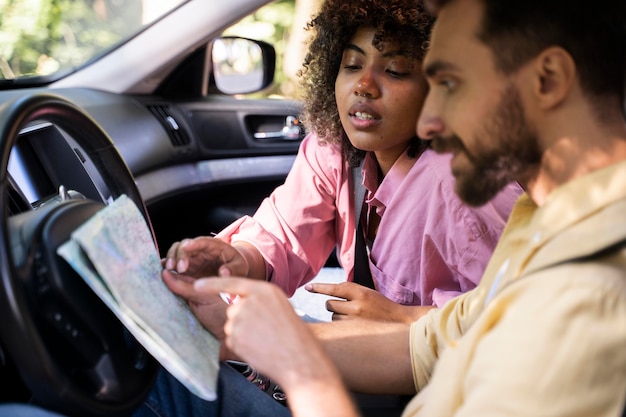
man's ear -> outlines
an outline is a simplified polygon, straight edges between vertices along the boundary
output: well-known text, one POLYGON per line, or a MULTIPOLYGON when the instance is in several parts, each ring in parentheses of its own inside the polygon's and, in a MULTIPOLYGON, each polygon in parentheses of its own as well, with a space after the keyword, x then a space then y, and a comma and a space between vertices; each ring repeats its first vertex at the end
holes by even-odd
POLYGON ((536 81, 534 91, 541 107, 545 109, 557 106, 566 98, 570 91, 576 80, 576 66, 570 54, 560 47, 550 47, 541 52, 535 59, 535 63, 534 68, 536 81))

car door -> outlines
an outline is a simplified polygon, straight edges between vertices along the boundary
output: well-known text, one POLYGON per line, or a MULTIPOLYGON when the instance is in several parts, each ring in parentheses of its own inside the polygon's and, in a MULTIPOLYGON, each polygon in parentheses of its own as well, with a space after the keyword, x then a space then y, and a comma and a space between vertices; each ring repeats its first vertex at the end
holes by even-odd
POLYGON ((176 163, 149 172, 136 174, 137 183, 146 203, 161 252, 165 251, 173 242, 184 238, 217 233, 231 222, 244 215, 252 215, 262 200, 283 182, 292 165, 304 132, 298 123, 299 103, 289 100, 253 99, 242 100, 226 96, 211 96, 195 99, 141 99, 142 103, 160 120, 178 154, 176 163))
MULTIPOLYGON (((150 96, 133 97, 151 112, 167 133, 175 152, 169 165, 143 172, 138 166, 133 171, 147 206, 161 253, 165 252, 173 242, 184 238, 217 233, 233 221, 245 215, 252 215, 262 200, 284 181, 306 131, 299 121, 300 103, 283 91, 293 87, 294 77, 285 75, 284 63, 288 59, 299 63, 302 57, 300 49, 293 49, 287 55, 282 42, 293 25, 294 2, 278 2, 247 16, 222 32, 226 39, 251 32, 260 24, 274 27, 273 36, 251 36, 255 42, 263 45, 266 56, 263 65, 267 75, 272 73, 268 86, 260 91, 252 89, 251 94, 229 94, 229 89, 220 85, 215 73, 216 67, 209 67, 207 80, 207 62, 211 62, 216 49, 215 42, 202 46, 184 60, 150 96), (264 10, 278 7, 283 18, 274 21, 264 10)), ((135 160, 131 155, 125 155, 125 160, 135 160)), ((235 85, 234 91, 242 89, 235 85)))

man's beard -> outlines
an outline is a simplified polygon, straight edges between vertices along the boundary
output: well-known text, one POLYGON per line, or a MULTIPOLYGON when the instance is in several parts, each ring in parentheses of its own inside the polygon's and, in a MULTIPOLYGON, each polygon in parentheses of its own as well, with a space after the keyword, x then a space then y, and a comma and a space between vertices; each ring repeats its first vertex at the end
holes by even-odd
POLYGON ((513 85, 509 85, 502 95, 500 101, 492 115, 485 122, 485 126, 480 135, 489 139, 497 145, 487 150, 476 149, 471 154, 457 135, 447 138, 437 137, 432 140, 432 148, 438 152, 448 152, 453 151, 464 154, 470 162, 470 169, 462 172, 454 172, 456 179, 456 192, 463 201, 472 206, 481 206, 489 201, 508 184, 514 181, 526 182, 531 172, 535 171, 540 163, 542 154, 540 148, 537 134, 527 123, 521 103, 519 92, 513 85))

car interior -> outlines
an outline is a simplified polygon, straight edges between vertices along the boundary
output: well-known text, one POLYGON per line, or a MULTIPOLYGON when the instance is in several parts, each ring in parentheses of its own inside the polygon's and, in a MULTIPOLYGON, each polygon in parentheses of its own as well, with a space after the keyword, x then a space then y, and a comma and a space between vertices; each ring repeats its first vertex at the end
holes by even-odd
MULTIPOLYGON (((151 390, 159 364, 136 340, 72 268, 56 252, 74 230, 123 193, 135 202, 151 229, 158 252, 162 257, 173 242, 186 238, 217 233, 242 215, 252 215, 262 200, 285 180, 307 128, 298 120, 301 105, 290 83, 302 57, 305 22, 322 0, 54 0, 0 2, 0 252, 0 403, 27 402, 73 417, 129 417, 151 390)), ((353 393, 364 417, 400 416, 408 397, 353 393)), ((337 259, 331 255, 326 266, 338 267, 337 259)))
MULTIPOLYGON (((268 94, 279 76, 282 38, 272 44, 264 39, 259 28, 232 36, 226 29, 274 5, 278 22, 304 27, 292 21, 296 0, 232 0, 223 3, 198 0, 139 0, 128 2, 87 0, 86 4, 107 18, 122 9, 167 6, 164 12, 82 62, 55 72, 8 77, 11 59, 0 58, 0 166, 1 242, 0 337, 0 402, 31 402, 71 416, 128 416, 145 399, 159 366, 72 269, 55 252, 85 220, 124 193, 136 203, 151 228, 161 256, 173 242, 189 237, 214 234, 242 215, 252 215, 262 199, 285 180, 306 129, 298 120, 300 105, 296 98, 268 94)), ((405 399, 382 396, 361 396, 364 415, 399 415, 405 399)), ((327 265, 337 266, 332 255, 327 265)))

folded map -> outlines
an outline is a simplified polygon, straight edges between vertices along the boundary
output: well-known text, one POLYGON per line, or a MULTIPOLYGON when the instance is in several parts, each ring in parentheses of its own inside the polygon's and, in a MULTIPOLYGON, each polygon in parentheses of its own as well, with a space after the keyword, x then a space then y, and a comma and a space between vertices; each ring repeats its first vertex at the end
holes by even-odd
POLYGON ((167 288, 161 278, 161 262, 149 228, 143 216, 131 199, 122 195, 95 215, 73 233, 70 240, 59 247, 58 252, 78 273, 113 312, 131 333, 158 362, 193 393, 206 400, 215 400, 216 392, 220 346, 216 338, 206 330, 192 313, 186 303, 167 288))

